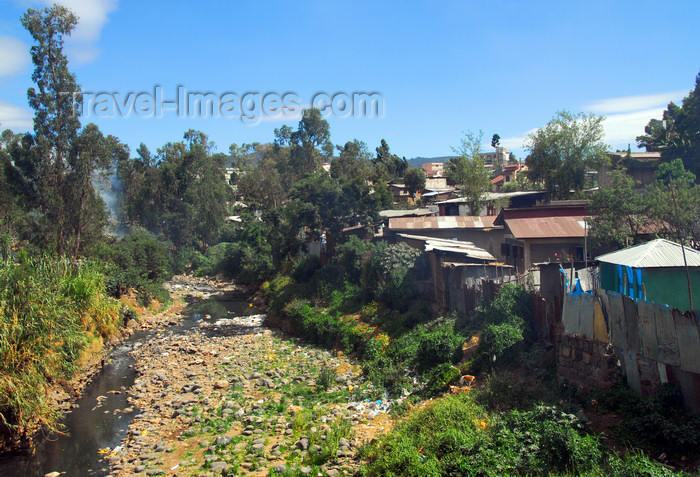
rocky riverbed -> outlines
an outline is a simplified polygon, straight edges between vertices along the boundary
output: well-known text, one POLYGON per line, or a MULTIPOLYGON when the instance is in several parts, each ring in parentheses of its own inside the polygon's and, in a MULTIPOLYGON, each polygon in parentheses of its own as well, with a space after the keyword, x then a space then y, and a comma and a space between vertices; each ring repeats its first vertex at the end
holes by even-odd
MULTIPOLYGON (((350 475, 357 467, 356 453, 362 442, 388 430, 391 422, 387 413, 392 403, 375 396, 369 383, 363 382, 359 365, 341 354, 313 347, 263 327, 263 315, 240 316, 203 320, 195 327, 178 334, 169 334, 167 323, 177 324, 179 313, 150 319, 151 326, 158 326, 159 332, 153 339, 136 346, 132 352, 139 376, 131 389, 114 391, 130 393, 129 404, 139 410, 124 440, 113 449, 102 449, 105 464, 113 475, 267 475, 271 473, 298 473, 310 475, 350 475)), ((199 295, 203 298, 228 288, 226 284, 194 281, 190 278, 179 278, 167 286, 179 297, 199 295)))

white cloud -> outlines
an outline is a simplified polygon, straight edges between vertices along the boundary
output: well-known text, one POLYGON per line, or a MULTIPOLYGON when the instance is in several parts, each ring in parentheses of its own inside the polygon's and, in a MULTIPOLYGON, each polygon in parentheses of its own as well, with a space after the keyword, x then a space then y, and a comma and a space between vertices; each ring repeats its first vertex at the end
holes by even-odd
POLYGON ((596 100, 584 106, 584 110, 591 111, 597 114, 605 115, 606 119, 603 124, 606 142, 614 149, 627 147, 627 145, 636 146, 636 137, 644 134, 644 128, 652 118, 661 119, 664 110, 670 101, 679 102, 688 94, 689 90, 680 90, 660 93, 596 100))
POLYGON ((644 128, 652 118, 661 119, 665 105, 660 107, 618 114, 609 114, 603 124, 605 132, 605 138, 608 144, 614 149, 626 147, 628 144, 634 148, 636 147, 636 137, 644 134, 644 128))
MULTIPOLYGON (((80 63, 86 63, 92 61, 98 57, 101 51, 95 44, 99 39, 102 31, 108 19, 108 14, 116 9, 118 0, 59 0, 60 4, 72 10, 79 18, 78 25, 66 42, 66 50, 71 60, 80 63)), ((53 4, 55 0, 43 0, 45 4, 49 6, 53 4)))
POLYGON ((7 129, 11 129, 15 132, 20 132, 31 131, 33 128, 33 113, 27 108, 22 107, 0 100, 0 131, 7 129))
POLYGON ((0 56, 0 77, 5 76, 10 76, 21 72, 30 62, 29 46, 23 42, 12 37, 4 36, 0 38, 0 49, 3 53, 0 56))
MULTIPOLYGON (((652 118, 661 119, 664 110, 671 101, 678 103, 688 94, 689 90, 683 90, 660 93, 595 100, 585 105, 582 110, 607 117, 603 122, 606 143, 613 149, 626 148, 629 144, 634 150, 636 147, 636 137, 644 134, 644 128, 652 118)), ((501 145, 516 151, 524 149, 528 134, 533 133, 537 129, 532 129, 522 134, 501 139, 501 145)))
POLYGON ((532 129, 520 135, 503 138, 500 139, 500 145, 507 148, 511 151, 515 151, 522 150, 529 134, 534 133, 537 129, 532 129))
POLYGON ((644 110, 661 106, 666 107, 670 101, 678 101, 688 94, 689 90, 682 90, 669 92, 653 94, 622 97, 597 100, 590 103, 584 107, 584 110, 593 112, 597 114, 612 114, 644 110))

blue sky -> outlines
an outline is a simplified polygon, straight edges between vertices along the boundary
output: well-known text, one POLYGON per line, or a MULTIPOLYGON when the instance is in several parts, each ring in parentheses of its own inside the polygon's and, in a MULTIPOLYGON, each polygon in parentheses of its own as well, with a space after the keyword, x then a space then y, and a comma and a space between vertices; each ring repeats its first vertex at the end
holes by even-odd
MULTIPOLYGON (((509 1, 333 2, 325 1, 291 2, 68 0, 63 3, 78 13, 82 22, 66 44, 71 68, 84 92, 105 92, 125 103, 141 91, 152 95, 157 85, 164 100, 175 101, 178 84, 190 92, 212 92, 219 100, 226 92, 241 98, 247 93, 293 94, 299 106, 307 106, 316 93, 379 93, 383 101, 383 117, 328 116, 333 142, 339 145, 356 138, 365 142, 372 152, 384 137, 394 153, 410 158, 450 155, 466 130, 484 130, 484 150, 491 150, 490 139, 495 132, 520 159, 525 156, 522 146, 528 133, 546 124, 559 109, 605 115, 606 141, 613 149, 631 147, 651 117, 659 118, 668 101, 679 102, 690 92, 700 68, 700 1, 509 1)), ((180 117, 173 111, 163 111, 160 117, 140 117, 132 111, 128 116, 87 110, 91 115, 82 122, 95 121, 104 133, 117 136, 134 150, 143 141, 152 151, 170 141, 179 141, 187 128, 202 130, 216 143, 218 151, 226 152, 231 143, 272 142, 274 129, 286 124, 296 127, 298 116, 256 112, 254 124, 247 124, 238 117, 180 117)), ((50 2, 23 0, 0 0, 0 129, 32 130, 31 115, 25 92, 31 84, 30 37, 18 21, 27 8, 41 8, 50 2)))

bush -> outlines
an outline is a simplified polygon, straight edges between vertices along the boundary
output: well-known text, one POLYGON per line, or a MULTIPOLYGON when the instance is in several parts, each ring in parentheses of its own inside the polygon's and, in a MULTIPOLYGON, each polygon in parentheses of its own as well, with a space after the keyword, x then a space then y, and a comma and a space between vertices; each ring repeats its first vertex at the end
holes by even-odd
POLYGON ((363 287, 371 296, 369 297, 384 303, 389 307, 402 311, 407 310, 415 293, 416 288, 414 275, 411 273, 415 267, 416 262, 421 253, 417 250, 402 242, 397 244, 388 245, 383 241, 373 247, 371 256, 364 268, 362 281, 363 287))
POLYGON ((463 340, 460 336, 455 334, 451 327, 443 327, 441 329, 423 334, 418 338, 418 344, 415 358, 418 371, 422 373, 440 364, 445 363, 455 362, 459 360, 459 351, 463 340))
POLYGON ((135 289, 141 291, 153 283, 159 284, 171 277, 171 261, 169 253, 169 243, 158 240, 153 234, 145 231, 137 231, 127 235, 111 247, 102 247, 99 251, 99 256, 113 265, 107 269, 108 277, 107 287, 111 295, 118 298, 129 289, 135 289))
POLYGON ((495 362, 500 360, 502 364, 507 364, 509 360, 516 358, 519 352, 523 350, 526 344, 531 343, 534 337, 529 325, 532 319, 530 305, 530 296, 522 286, 509 284, 503 286, 492 302, 474 313, 471 320, 458 322, 458 328, 463 330, 482 331, 482 336, 477 352, 472 359, 472 363, 477 371, 488 367, 493 367, 495 362))
POLYGON ((658 394, 642 400, 638 398, 632 401, 637 405, 631 406, 623 404, 620 409, 623 413, 624 421, 615 432, 616 437, 637 447, 657 454, 666 453, 667 455, 679 457, 695 451, 700 443, 700 416, 688 414, 683 407, 682 396, 678 389, 669 384, 664 384, 658 394))
POLYGON ((313 276, 315 272, 321 268, 320 258, 314 255, 310 255, 298 259, 294 265, 294 267, 291 273, 291 277, 298 283, 309 282, 313 276))
POLYGON ((326 366, 324 366, 319 373, 315 381, 317 389, 321 390, 326 391, 334 384, 336 379, 336 375, 333 369, 326 366))

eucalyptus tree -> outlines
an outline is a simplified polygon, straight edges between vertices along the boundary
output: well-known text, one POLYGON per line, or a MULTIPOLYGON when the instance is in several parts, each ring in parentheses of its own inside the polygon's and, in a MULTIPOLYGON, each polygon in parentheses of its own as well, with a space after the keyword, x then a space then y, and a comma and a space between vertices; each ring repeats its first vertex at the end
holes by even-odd
POLYGON ((21 19, 22 24, 29 32, 36 43, 31 49, 32 61, 35 67, 32 78, 36 86, 29 88, 27 94, 30 106, 35 111, 34 126, 37 153, 38 185, 41 208, 45 215, 45 225, 55 236, 56 251, 60 256, 64 253, 67 205, 65 198, 65 183, 68 167, 67 160, 74 143, 77 139, 80 126, 76 105, 80 103, 80 90, 76 83, 75 76, 69 71, 67 58, 63 52, 64 37, 69 36, 77 24, 78 19, 75 14, 65 7, 55 4, 42 10, 29 9, 21 19))

